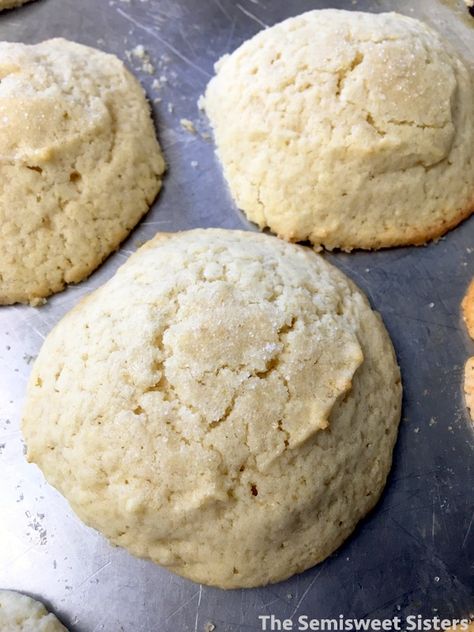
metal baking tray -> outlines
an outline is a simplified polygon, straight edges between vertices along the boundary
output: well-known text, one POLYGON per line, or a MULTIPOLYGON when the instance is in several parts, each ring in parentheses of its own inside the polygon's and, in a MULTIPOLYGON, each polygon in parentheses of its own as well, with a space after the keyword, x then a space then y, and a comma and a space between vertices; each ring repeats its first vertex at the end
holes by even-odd
POLYGON ((226 189, 206 121, 195 105, 213 71, 213 62, 262 28, 312 8, 332 7, 376 11, 395 10, 424 19, 443 31, 474 61, 474 34, 464 2, 347 0, 330 2, 301 0, 40 0, 0 15, 0 40, 35 42, 59 35, 121 56, 140 79, 153 105, 159 136, 169 166, 163 189, 150 212, 121 247, 88 280, 53 297, 43 307, 13 306, 0 308, 0 587, 19 590, 42 599, 73 632, 195 632, 214 629, 218 632, 262 630, 260 615, 273 614, 279 618, 326 618, 340 615, 375 620, 409 615, 455 617, 474 612, 473 433, 460 392, 463 362, 474 350, 459 316, 459 302, 474 271, 474 218, 465 222, 436 244, 371 253, 327 254, 329 260, 348 274, 368 295, 374 307, 382 313, 396 348, 404 379, 404 409, 392 472, 380 503, 333 556, 314 568, 283 583, 260 589, 224 591, 195 584, 108 544, 101 535, 83 525, 35 466, 26 464, 19 424, 25 385, 34 358, 50 329, 81 297, 105 282, 138 246, 159 231, 215 226, 255 230, 236 208, 226 189), (129 52, 142 44, 154 72, 144 59, 129 52), (192 120, 197 133, 185 130, 180 119, 192 120))

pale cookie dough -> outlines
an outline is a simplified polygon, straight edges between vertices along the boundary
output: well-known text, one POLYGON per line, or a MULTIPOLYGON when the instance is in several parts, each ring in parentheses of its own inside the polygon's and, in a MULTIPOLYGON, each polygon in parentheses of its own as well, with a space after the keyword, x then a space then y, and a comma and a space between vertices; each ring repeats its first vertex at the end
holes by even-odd
POLYGON ((66 283, 77 282, 88 276, 122 241, 148 209, 160 188, 164 164, 143 90, 119 59, 112 55, 61 39, 54 39, 32 46, 15 43, 0 43, 0 176, 2 183, 0 194, 0 304, 19 302, 37 303, 42 298, 62 289, 66 283))
POLYGON ((157 236, 137 252, 110 281, 71 311, 49 335, 32 370, 23 422, 29 460, 40 466, 48 480, 66 496, 79 516, 114 542, 198 582, 229 588, 256 586, 276 582, 316 564, 335 550, 376 502, 385 484, 400 416, 401 381, 391 342, 379 316, 372 311, 364 295, 341 273, 312 251, 263 234, 212 229, 157 236))
POLYGON ((24 4, 32 0, 0 0, 0 11, 7 9, 13 8, 24 4))
POLYGON ((463 61, 438 34, 419 21, 393 13, 377 14, 331 10, 313 10, 264 30, 219 61, 201 104, 213 125, 217 149, 231 193, 249 219, 291 241, 310 240, 314 245, 349 250, 356 248, 372 249, 405 244, 422 244, 443 234, 474 211, 474 83, 463 61))
POLYGON ((470 284, 464 297, 462 303, 462 308, 463 318, 465 322, 470 337, 474 339, 474 278, 470 284))
POLYGON ((474 357, 470 357, 466 362, 464 369, 464 392, 466 405, 469 411, 471 419, 474 423, 474 357))
POLYGON ((67 630, 52 613, 48 613, 43 604, 27 596, 17 592, 8 590, 0 590, 0 631, 5 632, 67 632, 67 630))

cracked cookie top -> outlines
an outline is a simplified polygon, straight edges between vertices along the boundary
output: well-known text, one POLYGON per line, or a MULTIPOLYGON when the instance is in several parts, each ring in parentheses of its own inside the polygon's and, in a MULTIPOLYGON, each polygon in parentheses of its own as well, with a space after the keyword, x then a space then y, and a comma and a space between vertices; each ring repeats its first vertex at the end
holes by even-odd
POLYGON ((213 126, 218 153, 233 197, 252 221, 292 241, 307 240, 331 249, 377 248, 395 245, 423 243, 444 233, 474 210, 474 89, 471 75, 460 58, 438 34, 419 21, 393 13, 375 14, 333 10, 314 10, 264 30, 219 61, 202 103, 213 126))
POLYGON ((261 234, 209 229, 157 236, 133 255, 111 280, 72 310, 48 337, 35 364, 30 381, 23 425, 30 460, 40 465, 48 480, 64 494, 80 517, 116 543, 198 581, 228 587, 257 585, 279 580, 312 565, 332 552, 378 499, 389 468, 400 412, 400 377, 391 344, 382 323, 355 286, 314 252, 261 234))
POLYGON ((141 87, 116 57, 63 39, 54 39, 32 46, 15 43, 0 43, 0 169, 3 185, 0 194, 0 231, 2 247, 0 258, 0 304, 20 301, 33 303, 63 288, 65 283, 80 281, 114 250, 148 209, 160 187, 164 164, 155 134, 148 105, 141 87))

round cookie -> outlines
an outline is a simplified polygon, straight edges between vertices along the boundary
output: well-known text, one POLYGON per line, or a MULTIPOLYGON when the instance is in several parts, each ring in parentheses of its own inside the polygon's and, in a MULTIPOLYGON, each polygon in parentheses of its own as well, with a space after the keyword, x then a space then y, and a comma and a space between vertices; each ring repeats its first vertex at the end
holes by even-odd
POLYGON ((0 0, 0 11, 4 10, 5 9, 9 9, 22 5, 32 0, 0 0))
POLYGON ((466 618, 455 620, 457 622, 451 627, 446 629, 445 632, 474 632, 474 620, 470 620, 467 616, 466 618))
MULTIPOLYGON (((463 387, 464 391, 466 405, 468 409, 471 419, 474 423, 474 357, 470 357, 466 362, 464 368, 464 383, 463 387)), ((469 336, 474 339, 474 278, 470 283, 461 304, 463 317, 469 336)))
POLYGON ((67 632, 67 630, 52 613, 48 613, 43 604, 27 596, 17 592, 8 590, 0 590, 0 630, 7 632, 67 632))
POLYGON ((443 234, 474 211, 474 83, 464 63, 442 38, 422 22, 393 13, 374 14, 334 10, 315 10, 290 19, 262 31, 221 60, 201 102, 213 126, 217 149, 231 193, 250 220, 292 241, 309 240, 315 245, 348 250, 356 248, 370 249, 407 244, 422 244, 443 234))
POLYGON ((2 184, 0 195, 0 304, 19 302, 39 303, 42 298, 62 289, 66 283, 77 282, 85 278, 118 246, 148 209, 160 188, 164 164, 143 90, 117 57, 62 39, 54 39, 32 46, 15 43, 0 43, 0 173, 2 184))
POLYGON ((37 463, 50 483, 61 490, 83 521, 104 533, 111 541, 196 581, 228 588, 256 586, 278 581, 315 564, 334 551, 375 504, 385 484, 400 416, 401 381, 391 342, 381 320, 352 282, 311 250, 262 234, 211 229, 156 236, 127 261, 111 280, 72 310, 48 336, 32 370, 22 425, 30 461, 37 463))
POLYGON ((474 340, 474 278, 470 283, 467 289, 464 297, 461 304, 462 308, 462 313, 465 324, 470 337, 474 340))
POLYGON ((466 362, 464 368, 464 385, 463 385, 465 400, 471 419, 474 423, 474 357, 470 357, 466 362))

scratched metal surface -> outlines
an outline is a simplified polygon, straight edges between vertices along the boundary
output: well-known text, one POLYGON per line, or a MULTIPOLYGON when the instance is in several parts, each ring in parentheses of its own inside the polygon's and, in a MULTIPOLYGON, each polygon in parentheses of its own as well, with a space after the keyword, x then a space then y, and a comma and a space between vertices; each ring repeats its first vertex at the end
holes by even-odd
POLYGON ((132 57, 128 63, 141 80, 154 104, 160 138, 170 167, 163 190, 152 210, 123 246, 89 280, 50 299, 42 309, 18 306, 0 308, 0 587, 17 589, 41 598, 76 632, 179 632, 204 630, 211 621, 218 632, 260 629, 258 615, 327 617, 339 615, 380 618, 411 614, 455 616, 474 611, 473 584, 473 436, 462 401, 460 386, 463 361, 474 349, 459 318, 459 301, 474 270, 474 217, 437 244, 421 249, 407 248, 371 254, 333 255, 329 258, 359 284, 382 313, 396 347, 405 382, 404 416, 389 484, 379 505, 335 555, 319 566, 284 583, 262 589, 226 592, 197 585, 108 545, 99 534, 81 524, 62 497, 46 484, 39 470, 25 463, 18 421, 31 362, 50 328, 85 294, 108 279, 134 249, 157 231, 204 226, 252 228, 235 208, 225 188, 210 140, 184 131, 178 122, 184 117, 193 120, 199 132, 206 132, 206 124, 195 105, 212 71, 213 62, 264 26, 308 9, 329 5, 378 11, 392 8, 415 13, 456 34, 466 51, 473 52, 472 34, 467 26, 456 27, 448 7, 433 2, 322 2, 306 0, 200 0, 139 0, 106 2, 102 0, 41 0, 0 16, 0 39, 32 42, 59 35, 110 51, 123 58, 136 44, 143 44, 156 71, 153 77, 142 70, 143 61, 132 57), (151 84, 157 76, 161 87, 151 84))

